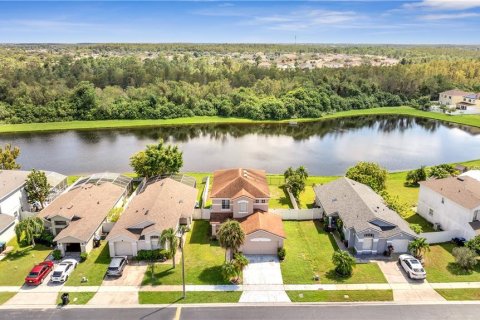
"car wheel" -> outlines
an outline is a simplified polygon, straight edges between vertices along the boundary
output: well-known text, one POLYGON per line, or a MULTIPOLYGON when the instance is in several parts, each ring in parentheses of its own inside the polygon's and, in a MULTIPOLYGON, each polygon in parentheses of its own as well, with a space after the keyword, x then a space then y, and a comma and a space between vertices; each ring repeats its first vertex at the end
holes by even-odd
POLYGON ((410 272, 409 271, 408 275, 410 279, 414 279, 413 278, 410 272))

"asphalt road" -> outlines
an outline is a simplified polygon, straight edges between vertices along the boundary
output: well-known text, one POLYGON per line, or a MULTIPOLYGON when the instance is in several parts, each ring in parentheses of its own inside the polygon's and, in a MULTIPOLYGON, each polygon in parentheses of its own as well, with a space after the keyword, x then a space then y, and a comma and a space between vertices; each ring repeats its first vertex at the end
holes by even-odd
POLYGON ((21 319, 30 320, 34 319, 53 320, 66 319, 70 320, 91 319, 107 319, 118 320, 129 319, 194 320, 247 319, 252 320, 256 319, 265 320, 300 319, 304 320, 313 319, 356 320, 374 319, 403 320, 409 319, 422 320, 457 319, 465 320, 474 319, 479 319, 480 309, 480 304, 439 304, 435 305, 317 305, 277 306, 244 306, 222 307, 183 307, 178 311, 176 307, 162 308, 120 308, 96 309, 92 308, 62 309, 34 309, 28 310, 0 309, 0 319, 21 319))

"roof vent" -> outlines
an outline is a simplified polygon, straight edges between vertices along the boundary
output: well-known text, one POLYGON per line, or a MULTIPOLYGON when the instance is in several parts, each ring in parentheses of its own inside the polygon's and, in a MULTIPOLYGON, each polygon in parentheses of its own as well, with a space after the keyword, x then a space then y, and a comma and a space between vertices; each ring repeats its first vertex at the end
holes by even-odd
POLYGON ((149 212, 149 210, 146 210, 144 214, 145 215, 147 215, 149 212))
POLYGON ((458 180, 463 182, 464 180, 464 178, 459 176, 460 177, 457 177, 458 180))
POLYGON ((73 208, 73 204, 69 204, 71 205, 67 206, 67 209, 69 209, 73 208))

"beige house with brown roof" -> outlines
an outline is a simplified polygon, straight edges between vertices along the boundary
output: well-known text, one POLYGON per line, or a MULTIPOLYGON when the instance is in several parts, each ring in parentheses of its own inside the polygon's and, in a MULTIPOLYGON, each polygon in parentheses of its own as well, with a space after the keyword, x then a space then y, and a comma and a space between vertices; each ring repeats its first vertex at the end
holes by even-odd
POLYGON ((212 235, 215 237, 220 226, 223 222, 229 219, 234 219, 239 221, 246 235, 245 243, 240 250, 245 254, 277 254, 277 250, 282 247, 285 236, 281 217, 268 212, 269 206, 270 193, 265 171, 253 169, 236 168, 232 169, 218 170, 214 172, 212 188, 210 197, 212 201, 210 220, 212 235))
POLYGON ((459 110, 467 110, 471 108, 480 108, 480 93, 466 92, 461 90, 453 89, 455 90, 450 90, 443 92, 439 93, 439 104, 446 106, 455 106, 459 110))
POLYGON ((480 181, 471 176, 468 172, 457 177, 449 177, 444 179, 428 180, 420 183, 420 189, 417 210, 420 215, 433 224, 438 224, 441 229, 446 230, 457 230, 459 234, 457 236, 469 239, 480 234, 480 181))
POLYGON ((110 256, 136 256, 139 250, 151 250, 161 248, 160 241, 160 237, 163 230, 172 228, 176 231, 181 224, 186 225, 190 225, 197 197, 198 189, 170 178, 151 178, 133 198, 107 237, 109 244, 110 256))
POLYGON ((118 174, 105 173, 103 174, 96 174, 78 181, 66 192, 57 197, 52 203, 37 215, 44 219, 46 225, 55 236, 54 240, 62 254, 88 252, 93 248, 93 241, 95 237, 100 237, 102 233, 102 228, 111 209, 122 206, 132 188, 131 183, 132 179, 118 174))

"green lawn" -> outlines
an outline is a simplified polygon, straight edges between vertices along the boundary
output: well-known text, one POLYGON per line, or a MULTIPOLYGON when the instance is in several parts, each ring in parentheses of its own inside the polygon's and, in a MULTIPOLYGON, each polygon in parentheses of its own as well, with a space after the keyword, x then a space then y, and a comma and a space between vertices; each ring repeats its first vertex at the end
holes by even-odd
POLYGON ((81 263, 79 263, 77 267, 70 276, 67 282, 66 281, 66 286, 96 286, 101 285, 105 274, 107 269, 110 262, 109 250, 108 245, 106 241, 102 241, 101 246, 92 250, 89 254, 87 260, 81 263), (86 282, 81 282, 83 276, 89 280, 86 282))
POLYGON ((51 251, 51 248, 41 245, 21 247, 17 242, 15 237, 8 242, 7 246, 11 246, 15 249, 7 255, 4 259, 0 261, 0 286, 12 286, 21 285, 24 283, 24 279, 34 265, 43 261, 44 261, 51 251))
POLYGON ((186 299, 182 299, 182 292, 174 292, 140 291, 139 294, 139 304, 172 304, 177 303, 181 304, 202 303, 235 303, 239 301, 242 292, 237 291, 205 292, 186 292, 186 299))
POLYGON ((14 292, 0 292, 0 305, 4 304, 7 301, 13 297, 16 293, 14 292))
MULTIPOLYGON (((85 121, 56 122, 46 123, 10 124, 0 124, 0 133, 13 132, 23 132, 82 129, 99 129, 118 128, 159 126, 168 125, 184 125, 214 123, 268 123, 287 122, 291 120, 274 121, 276 120, 264 121, 258 121, 241 118, 227 118, 215 116, 212 117, 202 116, 191 117, 171 119, 151 120, 107 120, 85 121)), ((438 113, 421 111, 410 107, 383 107, 369 109, 342 111, 322 116, 324 117, 313 119, 294 119, 298 122, 309 121, 316 121, 324 119, 330 119, 355 116, 374 115, 404 115, 435 119, 445 121, 473 126, 480 127, 480 115, 458 115, 454 116, 438 113)))
MULTIPOLYGON (((196 186, 198 190, 197 200, 200 204, 201 202, 202 194, 204 190, 205 186, 205 182, 203 180, 208 176, 210 176, 210 184, 209 186, 211 190, 211 184, 213 180, 213 176, 211 173, 193 172, 186 172, 185 175, 195 178, 196 180, 197 185, 196 186)), ((209 201, 211 205, 211 200, 207 200, 207 206, 209 205, 209 201)))
POLYGON ((465 301, 470 300, 480 300, 480 289, 476 288, 472 288, 466 289, 462 288, 464 289, 436 289, 437 292, 447 300, 465 301))
MULTIPOLYGON (((84 305, 88 303, 93 297, 95 294, 95 292, 69 292, 69 296, 70 300, 69 304, 78 305, 84 305)), ((62 292, 59 292, 57 299, 57 304, 61 304, 62 303, 61 298, 62 292)))
POLYGON ((303 209, 308 208, 312 208, 314 204, 315 200, 315 195, 313 187, 318 184, 324 184, 330 182, 339 178, 340 177, 334 176, 310 176, 306 182, 306 186, 305 191, 300 194, 299 204, 298 202, 299 207, 303 209))
POLYGON ((303 221, 299 222, 289 221, 284 221, 284 226, 287 238, 284 243, 286 251, 286 259, 281 263, 281 267, 284 283, 289 284, 304 284, 315 283, 313 276, 320 275, 320 283, 385 283, 386 281, 377 264, 358 264, 355 268, 352 276, 348 278, 339 277, 335 272, 333 263, 331 261, 332 255, 337 248, 337 246, 332 236, 324 232, 319 221, 303 221))
POLYGON ((392 290, 322 290, 315 291, 286 291, 292 302, 348 302, 371 301, 393 301, 393 294, 392 290))
POLYGON ((455 245, 450 243, 443 243, 445 244, 431 245, 430 248, 432 250, 425 255, 425 267, 427 274, 427 280, 430 282, 476 282, 480 281, 480 260, 475 269, 471 272, 467 272, 460 268, 455 262, 455 260, 451 253, 455 245))
MULTIPOLYGON (((226 283, 221 274, 221 266, 224 262, 225 252, 216 241, 210 241, 209 232, 210 225, 208 221, 194 221, 193 226, 191 231, 187 233, 185 249, 185 260, 186 284, 224 284, 226 283)), ((171 264, 156 264, 155 267, 154 277, 152 278, 151 270, 147 271, 143 280, 142 284, 145 285, 151 284, 156 285, 173 285, 182 283, 180 261, 177 261, 177 266, 174 270, 171 264)))

